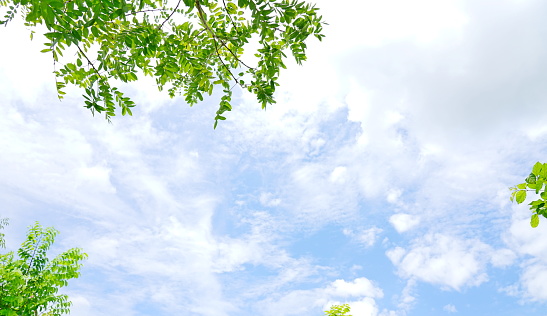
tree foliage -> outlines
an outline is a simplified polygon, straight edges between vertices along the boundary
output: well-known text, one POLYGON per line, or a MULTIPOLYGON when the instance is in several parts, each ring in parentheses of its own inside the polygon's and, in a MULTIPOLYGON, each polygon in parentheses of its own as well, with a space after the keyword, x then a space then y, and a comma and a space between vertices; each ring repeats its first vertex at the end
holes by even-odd
MULTIPOLYGON (((10 252, 0 255, 0 315, 11 316, 26 315, 55 315, 68 314, 71 303, 66 295, 58 293, 59 288, 66 286, 70 279, 77 278, 80 274, 81 262, 88 256, 78 248, 72 248, 62 253, 50 261, 46 254, 53 243, 58 231, 51 227, 43 228, 38 222, 29 229, 26 239, 16 253, 10 252)), ((0 229, 8 223, 5 219, 0 221, 0 229)), ((0 246, 4 246, 3 233, 0 237, 0 246)))
POLYGON ((85 106, 95 113, 104 113, 108 121, 116 112, 116 108, 121 109, 122 115, 132 115, 131 109, 136 104, 114 85, 137 80, 141 75, 154 77, 160 91, 166 89, 171 97, 182 94, 188 104, 192 105, 202 100, 204 94, 211 95, 215 86, 221 87, 223 92, 215 119, 215 128, 219 120, 225 120, 224 112, 232 110, 232 88, 239 86, 255 94, 263 108, 275 102, 273 96, 276 89, 280 68, 285 68, 286 51, 290 51, 299 65, 306 59, 306 40, 311 36, 321 40, 323 23, 316 7, 299 0, 93 0, 0 0, 0 8, 4 7, 6 13, 0 24, 7 24, 18 14, 22 15, 26 26, 32 29, 40 24, 47 28, 45 48, 41 52, 51 54, 59 97, 63 98, 65 85, 72 84, 84 89, 85 106), (243 60, 244 52, 250 49, 244 56, 254 55, 258 61, 253 66, 243 60))
POLYGON ((512 191, 510 201, 515 201, 519 204, 524 202, 527 196, 527 192, 533 192, 537 195, 538 193, 540 198, 529 203, 532 212, 530 224, 534 228, 539 225, 539 217, 540 215, 547 218, 547 186, 545 185, 547 182, 547 163, 543 163, 537 162, 533 167, 531 172, 524 182, 509 189, 512 191))
POLYGON ((333 305, 329 310, 324 312, 325 314, 325 316, 353 316, 347 313, 351 312, 350 311, 350 307, 349 304, 344 304, 340 305, 333 305))

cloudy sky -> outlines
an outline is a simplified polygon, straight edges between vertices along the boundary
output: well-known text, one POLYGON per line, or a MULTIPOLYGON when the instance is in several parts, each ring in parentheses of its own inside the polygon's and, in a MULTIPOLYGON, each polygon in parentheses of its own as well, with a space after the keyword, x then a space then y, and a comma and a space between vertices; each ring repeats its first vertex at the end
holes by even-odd
POLYGON ((276 104, 263 111, 251 95, 237 91, 234 111, 213 131, 212 126, 218 100, 214 96, 190 109, 182 99, 171 99, 155 90, 152 81, 141 81, 124 88, 138 104, 133 117, 115 117, 113 125, 83 109, 79 90, 73 89, 62 103, 55 97, 51 57, 38 52, 43 48, 39 37, 30 43, 27 30, 16 23, 0 30, 0 164, 0 215, 11 219, 5 231, 9 249, 16 249, 35 220, 62 231, 52 252, 80 246, 90 255, 79 279, 73 280, 65 291, 73 301, 72 315, 239 315, 319 315, 333 303, 350 303, 354 316, 385 315, 547 315, 547 219, 536 229, 529 228, 529 209, 509 203, 509 187, 522 181, 537 160, 546 162, 547 146, 547 2, 539 0, 388 0, 322 1, 317 2, 328 24, 324 42, 309 42, 309 60, 301 67, 292 64, 282 75, 276 104))

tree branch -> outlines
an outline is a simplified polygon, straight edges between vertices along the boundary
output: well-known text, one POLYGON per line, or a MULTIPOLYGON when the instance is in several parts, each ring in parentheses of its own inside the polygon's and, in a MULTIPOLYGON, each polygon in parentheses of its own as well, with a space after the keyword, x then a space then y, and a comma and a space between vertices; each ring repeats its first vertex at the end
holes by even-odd
POLYGON ((179 0, 176 6, 171 13, 162 23, 159 27, 160 30, 166 22, 171 18, 178 8, 181 2, 181 0, 179 0))
POLYGON ((35 257, 37 252, 37 250, 42 241, 42 235, 40 235, 38 241, 33 245, 35 246, 34 249, 33 253, 28 264, 29 266, 29 271, 26 272, 30 272, 30 268, 31 269, 34 262, 35 257))
POLYGON ((207 23, 207 22, 204 17, 204 12, 199 1, 200 0, 196 0, 195 4, 198 9, 198 14, 201 21, 204 25, 205 27, 214 39, 218 40, 222 46, 224 46, 237 61, 249 69, 253 69, 255 68, 249 66, 242 61, 226 44, 226 43, 213 32, 207 23))
POLYGON ((236 31, 237 34, 241 36, 237 27, 231 16, 231 14, 230 14, 226 4, 225 0, 222 0, 223 4, 223 5, 230 20, 233 26, 236 31))
POLYGON ((98 71, 94 65, 90 60, 85 53, 80 47, 81 46, 77 45, 76 46, 81 54, 87 61, 89 65, 90 65, 98 76, 102 78, 102 76, 99 71, 98 71))
POLYGON ((212 41, 214 42, 216 55, 217 55, 219 59, 222 64, 226 69, 234 80, 235 80, 236 84, 239 84, 239 81, 234 75, 230 69, 224 62, 221 57, 218 50, 218 46, 216 42, 217 41, 212 41))

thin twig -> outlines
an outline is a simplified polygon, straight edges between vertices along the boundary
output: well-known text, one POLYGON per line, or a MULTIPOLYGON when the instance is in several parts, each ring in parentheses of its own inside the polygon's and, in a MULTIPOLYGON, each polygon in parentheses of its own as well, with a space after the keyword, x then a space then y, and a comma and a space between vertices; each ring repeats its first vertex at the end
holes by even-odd
POLYGON ((167 11, 167 9, 163 8, 159 9, 151 9, 136 11, 128 13, 126 13, 126 16, 133 15, 140 13, 150 12, 163 11, 167 11))
POLYGON ((44 236, 40 235, 38 241, 35 242, 34 246, 34 250, 29 262, 28 261, 29 271, 26 272, 30 272, 30 270, 32 267, 33 266, 35 257, 39 247, 42 241, 43 237, 44 236))
POLYGON ((171 13, 162 23, 159 28, 160 30, 166 22, 171 18, 178 8, 181 2, 181 0, 179 0, 176 6, 171 13))
POLYGON ((219 59, 222 64, 230 74, 233 79, 235 80, 236 84, 239 84, 239 81, 234 75, 230 69, 224 62, 221 57, 218 50, 218 46, 216 42, 217 41, 212 41, 214 42, 216 55, 217 55, 219 59))
POLYGON ((249 69, 253 69, 254 71, 254 68, 249 66, 242 61, 226 44, 221 38, 220 38, 211 30, 204 17, 204 13, 202 8, 199 2, 199 0, 196 0, 196 6, 198 9, 198 14, 200 18, 200 19, 213 38, 219 41, 231 54, 237 61, 249 69))
POLYGON ((223 4, 223 5, 230 20, 233 26, 236 31, 237 34, 241 36, 237 27, 231 16, 231 14, 230 14, 226 4, 225 0, 222 0, 223 4))
POLYGON ((89 59, 85 53, 80 47, 79 45, 76 45, 79 51, 82 55, 87 61, 90 66, 92 67, 99 77, 103 77, 102 76, 98 70, 96 69, 94 65, 89 59))

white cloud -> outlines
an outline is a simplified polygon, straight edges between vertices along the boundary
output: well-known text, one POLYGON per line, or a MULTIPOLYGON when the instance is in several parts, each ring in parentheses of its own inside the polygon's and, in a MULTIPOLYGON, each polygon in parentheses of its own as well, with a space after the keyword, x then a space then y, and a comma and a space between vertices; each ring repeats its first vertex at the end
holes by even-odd
POLYGON ((78 189, 84 190, 86 191, 93 188, 97 189, 99 192, 108 193, 115 193, 116 189, 115 188, 110 181, 111 169, 103 166, 97 165, 98 166, 82 167, 77 170, 78 176, 82 179, 78 189))
POLYGON ((547 225, 545 225, 547 221, 540 221, 540 225, 536 229, 531 229, 530 224, 530 212, 525 205, 516 208, 517 210, 514 216, 506 238, 511 247, 512 250, 518 253, 523 254, 530 255, 539 259, 547 263, 547 244, 542 241, 547 239, 547 225))
POLYGON ((511 250, 509 249, 498 249, 492 253, 491 260, 492 265, 495 267, 501 267, 499 268, 507 267, 513 264, 517 258, 516 254, 511 250))
POLYGON ((260 196, 259 200, 262 205, 268 207, 274 207, 280 205, 281 201, 281 199, 277 198, 275 198, 273 194, 269 192, 264 192, 260 194, 260 196))
POLYGON ((70 299, 72 303, 71 309, 71 313, 75 314, 76 315, 89 316, 93 315, 90 308, 92 304, 89 301, 86 297, 77 294, 75 295, 69 295, 70 299))
POLYGON ((399 233, 402 233, 407 231, 417 226, 420 222, 420 221, 419 217, 404 213, 393 214, 389 219, 389 221, 399 233))
POLYGON ((525 267, 519 281, 522 289, 522 293, 524 297, 534 301, 547 301, 547 264, 533 264, 525 267))
POLYGON ((355 315, 355 316, 359 315, 366 316, 373 316, 378 315, 378 311, 379 311, 378 307, 376 303, 373 299, 369 297, 366 297, 361 300, 349 302, 350 307, 351 311, 351 315, 355 315))
MULTIPOLYGON (((325 16, 325 21, 336 21, 336 24, 328 22, 340 28, 348 31, 344 33, 336 33, 337 37, 330 41, 331 45, 345 51, 359 45, 380 46, 398 40, 415 40, 422 43, 428 43, 449 32, 458 32, 467 22, 467 18, 462 9, 459 1, 445 1, 441 3, 429 0, 424 0, 409 2, 398 0, 391 0, 383 2, 371 1, 349 1, 344 8, 351 8, 351 10, 342 10, 330 1, 317 1, 325 16), (358 28, 360 36, 358 42, 353 34, 358 28), (357 25, 351 21, 361 21, 357 25)), ((327 35, 335 31, 327 29, 327 35)))
POLYGON ((386 199, 389 203, 395 204, 399 203, 399 201, 401 197, 402 191, 398 189, 392 189, 388 191, 388 193, 386 199))
POLYGON ((340 279, 333 282, 331 284, 325 291, 326 293, 335 297, 358 297, 365 296, 373 298, 382 298, 383 294, 382 290, 376 286, 373 282, 366 278, 362 277, 361 278, 357 278, 350 282, 340 279))
POLYGON ((376 242, 379 236, 379 234, 383 232, 383 230, 377 227, 371 227, 373 228, 364 229, 355 231, 347 228, 343 230, 344 235, 351 237, 352 239, 368 248, 373 246, 376 242))
POLYGON ((429 234, 422 238, 415 240, 409 250, 397 247, 387 251, 386 254, 388 257, 397 268, 400 275, 406 278, 415 278, 421 281, 438 285, 444 288, 458 290, 465 286, 477 286, 486 281, 488 278, 485 272, 487 260, 485 259, 490 251, 488 246, 477 240, 463 240, 453 237, 440 234, 429 234))
POLYGON ((457 311, 456 307, 455 306, 451 304, 448 304, 443 307, 444 312, 445 311, 451 313, 456 313, 457 311))
POLYGON ((352 281, 338 280, 334 281, 325 287, 308 290, 297 290, 291 291, 276 299, 268 298, 260 303, 264 315, 303 315, 315 311, 319 308, 323 310, 329 309, 333 305, 346 303, 350 304, 352 314, 362 316, 374 316, 378 314, 378 308, 375 299, 383 298, 383 291, 371 281, 365 277, 357 278, 352 281))
POLYGON ((346 97, 346 101, 348 109, 348 115, 347 117, 348 121, 359 122, 365 122, 371 119, 368 114, 371 106, 370 101, 371 97, 370 92, 364 91, 360 85, 354 82, 350 86, 350 90, 346 97))
POLYGON ((294 281, 299 277, 304 277, 315 272, 306 259, 299 260, 291 257, 286 250, 276 246, 276 241, 280 238, 277 230, 280 229, 279 224, 276 219, 266 212, 253 212, 246 218, 241 221, 249 225, 248 232, 235 237, 221 236, 216 239, 213 247, 215 247, 215 254, 212 260, 212 268, 214 272, 219 273, 231 272, 245 269, 244 265, 249 264, 255 266, 261 265, 279 271, 279 277, 276 281, 270 280, 271 283, 278 283, 274 286, 280 286, 286 282, 294 281), (284 277, 280 277, 282 273, 286 273, 284 277))
POLYGON ((402 292, 397 305, 400 310, 405 314, 409 311, 410 311, 416 301, 416 296, 415 298, 414 290, 416 286, 416 280, 414 279, 409 279, 402 292))
POLYGON ((531 256, 531 258, 522 265, 522 271, 518 282, 512 285, 504 287, 502 291, 506 292, 508 295, 521 297, 527 301, 547 301, 547 260, 547 247, 544 241, 547 237, 547 227, 545 219, 537 228, 530 228, 530 211, 526 205, 514 206, 515 211, 513 214, 511 225, 505 237, 510 248, 507 252, 511 259, 515 258, 515 253, 522 255, 531 256))
POLYGON ((329 180, 334 183, 341 183, 345 182, 347 175, 346 177, 347 172, 347 168, 342 166, 339 166, 334 168, 329 177, 329 180))

